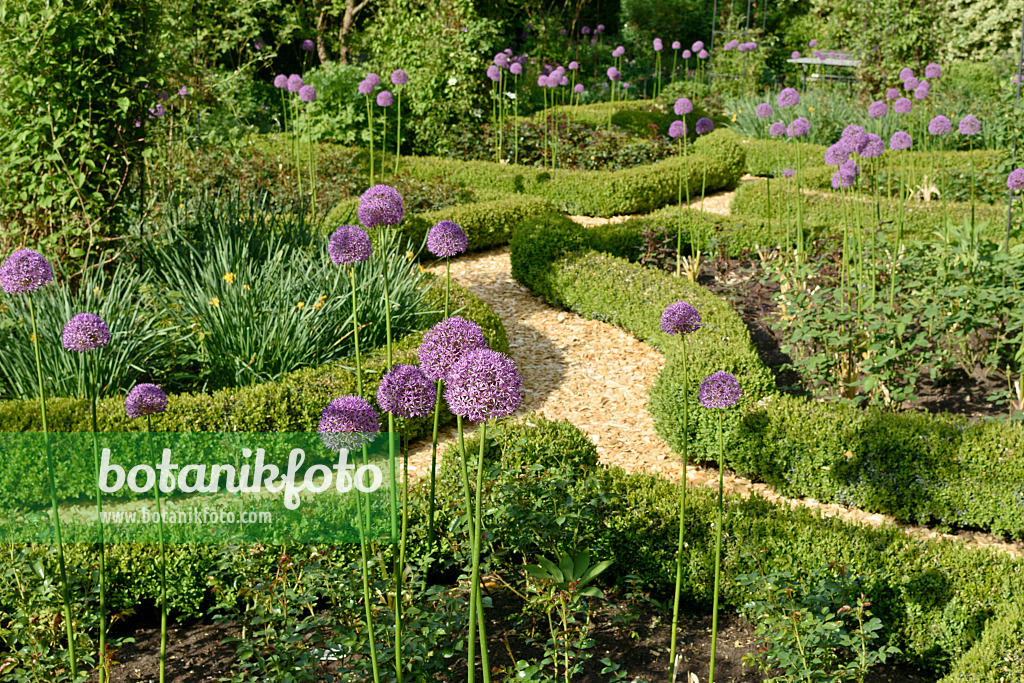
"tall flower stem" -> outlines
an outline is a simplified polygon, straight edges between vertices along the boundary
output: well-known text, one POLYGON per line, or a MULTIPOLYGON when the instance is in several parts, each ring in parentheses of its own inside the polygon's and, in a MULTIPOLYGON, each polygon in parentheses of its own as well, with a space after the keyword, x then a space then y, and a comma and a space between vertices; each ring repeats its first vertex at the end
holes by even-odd
POLYGON ((796 176, 797 184, 796 201, 797 233, 796 237, 797 249, 797 264, 802 263, 805 256, 804 231, 803 228, 803 213, 802 206, 803 202, 802 191, 802 156, 800 143, 796 141, 797 153, 797 159, 796 176))
POLYGON ((71 676, 73 680, 77 678, 77 663, 74 634, 65 558, 57 500, 53 458, 48 427, 44 386, 35 309, 31 295, 28 296, 32 331, 32 335, 40 400, 40 407, 52 511, 54 520, 55 536, 58 552, 58 559, 63 607, 63 611, 70 663, 71 676))
POLYGON ((719 444, 720 448, 718 465, 719 473, 719 490, 716 521, 716 535, 715 568, 712 626, 712 639, 709 678, 709 683, 714 683, 715 658, 717 639, 718 597, 719 595, 722 525, 723 519, 724 462, 723 414, 719 413, 718 426, 719 444))
POLYGON ((682 348, 683 388, 683 462, 680 490, 679 509, 679 528, 677 553, 675 591, 674 595, 672 628, 670 639, 670 681, 676 681, 676 638, 678 626, 678 618, 681 593, 682 569, 682 556, 684 544, 687 476, 688 456, 688 407, 687 392, 689 386, 685 335, 681 335, 680 340, 682 348))
MULTIPOLYGON (((431 458, 430 487, 430 494, 428 524, 428 548, 433 551, 435 542, 434 529, 436 478, 436 464, 440 413, 442 396, 442 381, 438 380, 436 384, 436 395, 434 411, 431 458)), ((450 257, 446 257, 446 274, 444 318, 449 317, 451 276, 450 273, 450 257)))
MULTIPOLYGON (((476 611, 470 609, 470 618, 469 629, 472 634, 474 628, 473 621, 479 611, 480 644, 482 663, 483 679, 485 683, 490 683, 490 674, 488 662, 486 632, 480 586, 480 561, 482 537, 482 497, 484 454, 486 431, 486 420, 480 423, 480 451, 477 465, 475 513, 475 521, 473 525, 473 539, 472 550, 473 556, 471 580, 471 590, 476 596, 476 611)), ((469 662, 470 672, 475 667, 472 655, 469 662)), ((474 680, 471 672, 470 683, 474 680)))
POLYGON ((374 169, 373 146, 373 121, 371 101, 371 95, 367 94, 366 96, 368 120, 369 140, 369 183, 371 187, 374 185, 374 169))
POLYGON ((896 266, 902 242, 903 227, 904 219, 904 211, 906 202, 904 190, 902 186, 902 179, 905 178, 906 154, 902 153, 900 158, 901 166, 900 177, 901 179, 899 211, 897 223, 897 238, 892 257, 892 261, 890 275, 890 294, 889 301, 890 307, 895 313, 895 284, 896 266))
POLYGON ((400 86, 396 88, 395 98, 396 114, 396 146, 394 170, 394 175, 397 176, 399 168, 401 137, 401 93, 403 88, 400 86))
MULTIPOLYGON (((468 683, 475 683, 475 652, 477 629, 482 643, 486 643, 486 633, 482 603, 480 599, 480 593, 476 584, 471 583, 470 594, 467 658, 468 662, 468 683), (478 622, 475 629, 474 621, 478 622)), ((468 469, 462 417, 457 415, 457 428, 463 490, 466 508, 467 524, 468 532, 472 545, 477 537, 475 528, 472 499, 470 490, 468 469)), ((484 672, 485 681, 489 681, 490 670, 487 649, 483 644, 481 648, 482 668, 484 672)))
POLYGON ((385 158, 387 146, 387 108, 382 106, 382 115, 383 123, 382 128, 381 163, 381 167, 382 176, 385 174, 386 162, 385 158))
MULTIPOLYGON (((681 224, 677 228, 677 235, 676 276, 681 277, 681 242, 682 228, 681 224)), ((677 204, 680 208, 680 218, 682 218, 682 186, 683 182, 681 168, 677 178, 677 204)), ((683 159, 682 152, 682 141, 677 138, 677 154, 682 162, 683 159)), ((685 140, 685 135, 679 136, 685 140)))
POLYGON ((297 118, 297 106, 293 100, 289 105, 293 108, 292 115, 293 129, 291 138, 298 196, 301 198, 302 194, 302 174, 299 149, 299 142, 294 129, 297 118))
MULTIPOLYGON (((389 473, 391 484, 391 539, 398 538, 397 492, 396 449, 395 414, 388 412, 388 429, 389 473)), ((395 661, 397 681, 401 683, 403 671, 401 646, 402 640, 401 576, 400 557, 396 555, 394 559, 394 566, 396 586, 395 619, 395 661)), ((385 252, 383 283, 384 287, 386 334, 386 356, 387 360, 386 371, 390 371, 393 366, 393 356, 391 311, 387 255, 385 252)), ((385 239, 382 243, 386 245, 389 241, 385 239)), ((389 230, 384 234, 390 234, 389 230)))
MULTIPOLYGON (((154 487, 156 511, 158 522, 158 541, 160 548, 160 599, 161 621, 160 649, 159 672, 159 683, 165 683, 165 671, 167 636, 167 603, 166 580, 166 548, 164 540, 164 525, 162 515, 160 492, 160 485, 158 481, 154 487)), ((147 415, 147 449, 150 453, 154 452, 152 445, 152 432, 151 415, 147 415)))
POLYGON ((100 476, 100 456, 97 437, 98 428, 97 415, 97 396, 98 392, 97 361, 94 357, 89 364, 89 395, 91 411, 92 445, 97 484, 96 489, 98 541, 100 554, 99 561, 99 656, 98 679, 99 683, 109 680, 108 662, 106 656, 106 567, 105 558, 104 527, 102 517, 102 498, 99 486, 100 476))

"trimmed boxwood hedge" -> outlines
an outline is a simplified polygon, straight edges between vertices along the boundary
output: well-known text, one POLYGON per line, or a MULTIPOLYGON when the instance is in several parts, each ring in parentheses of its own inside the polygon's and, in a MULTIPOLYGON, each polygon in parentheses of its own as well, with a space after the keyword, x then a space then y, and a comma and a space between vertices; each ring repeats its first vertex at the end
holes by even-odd
POLYGON ((511 243, 512 277, 554 305, 567 307, 585 316, 619 325, 663 352, 667 361, 651 389, 649 408, 659 435, 678 453, 683 449, 682 347, 678 338, 660 333, 659 319, 667 303, 686 299, 700 310, 705 326, 687 340, 689 364, 690 452, 711 461, 717 452, 714 417, 698 406, 694 393, 699 380, 717 369, 735 373, 745 392, 739 408, 725 413, 729 432, 726 464, 739 473, 766 482, 784 494, 841 503, 911 521, 977 527, 1014 537, 1024 537, 1024 425, 971 424, 964 418, 910 414, 893 415, 876 408, 862 409, 840 404, 821 403, 779 394, 752 346, 745 325, 726 302, 678 277, 588 249, 595 230, 583 230, 562 216, 552 215, 529 220, 516 230, 511 243))
POLYGON ((967 653, 954 662, 953 671, 943 679, 941 683, 1005 683, 1011 681, 1024 681, 1024 599, 1019 599, 1014 603, 1007 605, 1005 609, 990 620, 981 637, 967 653))

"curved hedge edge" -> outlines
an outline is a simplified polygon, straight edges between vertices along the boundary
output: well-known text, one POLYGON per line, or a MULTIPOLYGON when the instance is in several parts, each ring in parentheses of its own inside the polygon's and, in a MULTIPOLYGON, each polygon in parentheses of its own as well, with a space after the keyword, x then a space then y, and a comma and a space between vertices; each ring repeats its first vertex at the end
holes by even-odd
POLYGON ((954 662, 951 673, 942 679, 939 683, 998 683, 1008 681, 1024 681, 1024 598, 1019 598, 1016 602, 1007 604, 1002 613, 994 615, 986 625, 981 637, 964 655, 954 662))
POLYGON ((996 533, 1024 538, 1024 425, 970 424, 965 418, 911 414, 891 415, 879 409, 816 402, 778 394, 770 374, 753 349, 746 327, 728 303, 684 280, 613 257, 588 251, 587 232, 562 216, 541 216, 523 224, 514 232, 511 250, 513 278, 553 305, 571 308, 581 315, 617 324, 665 353, 666 363, 650 390, 649 409, 659 434, 677 454, 683 446, 682 346, 678 338, 660 333, 660 316, 666 304, 683 299, 696 305, 707 324, 687 339, 690 385, 688 399, 690 452, 710 461, 718 451, 714 418, 696 404, 696 384, 711 371, 724 370, 737 375, 745 394, 739 409, 725 412, 730 436, 725 463, 736 472, 767 483, 782 494, 850 505, 915 523, 930 522, 980 528, 996 533))
MULTIPOLYGON (((171 395, 167 412, 153 420, 153 430, 168 432, 310 432, 316 430, 322 409, 337 396, 357 393, 354 369, 343 361, 297 370, 276 381, 246 387, 221 389, 210 393, 186 393, 171 395)), ((46 477, 39 475, 39 459, 14 458, 8 453, 0 461, 0 492, 5 501, 17 497, 17 505, 50 503, 46 477)), ((506 331, 498 315, 484 302, 465 288, 453 283, 451 291, 451 310, 481 326, 491 348, 507 354, 509 349, 506 331)), ((89 403, 85 399, 53 398, 47 400, 48 425, 51 432, 86 432, 91 430, 89 403)), ((0 432, 40 431, 41 425, 38 400, 10 400, 0 402, 0 432)), ((125 412, 123 395, 99 400, 97 412, 98 429, 104 432, 136 432, 145 430, 145 421, 129 419, 125 412)), ((377 388, 386 368, 386 350, 381 348, 363 354, 363 396, 379 411, 376 399, 377 388)), ((393 349, 395 363, 418 364, 417 353, 425 329, 396 340, 393 349)), ((431 417, 402 421, 403 433, 411 439, 430 435, 433 425, 431 417)), ((428 274, 431 285, 427 291, 428 305, 443 310, 444 291, 443 280, 428 274)), ((57 463, 57 477, 63 481, 91 481, 91 472, 83 474, 67 471, 66 463, 57 463)), ((453 424, 454 418, 444 407, 441 417, 442 425, 453 424)), ((436 314, 426 328, 440 320, 441 314, 436 314)))
POLYGON ((550 212, 556 209, 549 198, 503 193, 499 197, 492 199, 416 215, 401 224, 400 229, 409 241, 410 246, 414 248, 424 245, 428 231, 440 220, 449 220, 455 222, 466 232, 468 239, 468 252, 476 251, 507 244, 516 225, 533 216, 550 212))

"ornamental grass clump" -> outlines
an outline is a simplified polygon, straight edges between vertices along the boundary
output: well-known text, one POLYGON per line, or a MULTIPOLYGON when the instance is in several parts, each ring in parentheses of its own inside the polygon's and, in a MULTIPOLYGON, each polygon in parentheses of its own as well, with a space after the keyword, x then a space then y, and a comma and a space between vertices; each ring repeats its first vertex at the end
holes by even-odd
MULTIPOLYGON (((712 639, 709 678, 709 683, 714 683, 715 659, 717 636, 718 601, 720 580, 721 546, 723 515, 724 470, 724 439, 723 426, 724 414, 720 411, 718 420, 719 454, 718 464, 719 474, 718 501, 715 529, 716 533, 715 568, 712 627, 712 639)), ((735 375, 722 371, 717 371, 703 380, 699 388, 699 401, 704 408, 723 411, 735 405, 743 395, 741 387, 735 375)))

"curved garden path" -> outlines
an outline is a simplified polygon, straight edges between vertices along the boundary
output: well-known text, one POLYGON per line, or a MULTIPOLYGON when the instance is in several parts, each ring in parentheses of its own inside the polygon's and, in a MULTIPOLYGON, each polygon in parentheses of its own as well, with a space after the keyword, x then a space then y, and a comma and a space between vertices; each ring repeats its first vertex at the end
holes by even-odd
MULTIPOLYGON (((657 434, 647 408, 648 390, 665 361, 660 353, 616 326, 554 309, 512 279, 508 246, 459 258, 451 263, 452 278, 491 305, 505 324, 512 356, 523 377, 525 396, 520 414, 536 411, 551 419, 567 419, 588 434, 597 447, 601 463, 633 471, 657 473, 677 483, 681 477, 682 464, 657 434)), ((823 514, 874 526, 897 522, 891 517, 809 499, 793 499, 778 495, 768 486, 726 473, 725 489, 748 498, 754 492, 777 503, 815 508, 823 514)), ((974 545, 989 546, 1020 557, 1024 556, 1024 542, 1004 543, 992 535, 977 533, 944 534, 922 527, 900 525, 909 534, 920 537, 954 539, 974 545)), ((410 457, 410 476, 417 477, 430 472, 430 441, 413 442, 410 457)), ((689 465, 685 475, 690 486, 717 486, 717 469, 689 465)), ((441 433, 439 452, 456 439, 453 427, 441 433)), ((727 212, 727 203, 719 195, 711 208, 705 200, 705 210, 727 212)), ((427 269, 443 278, 443 262, 427 269)), ((601 223, 609 220, 575 217, 580 222, 601 223)))

